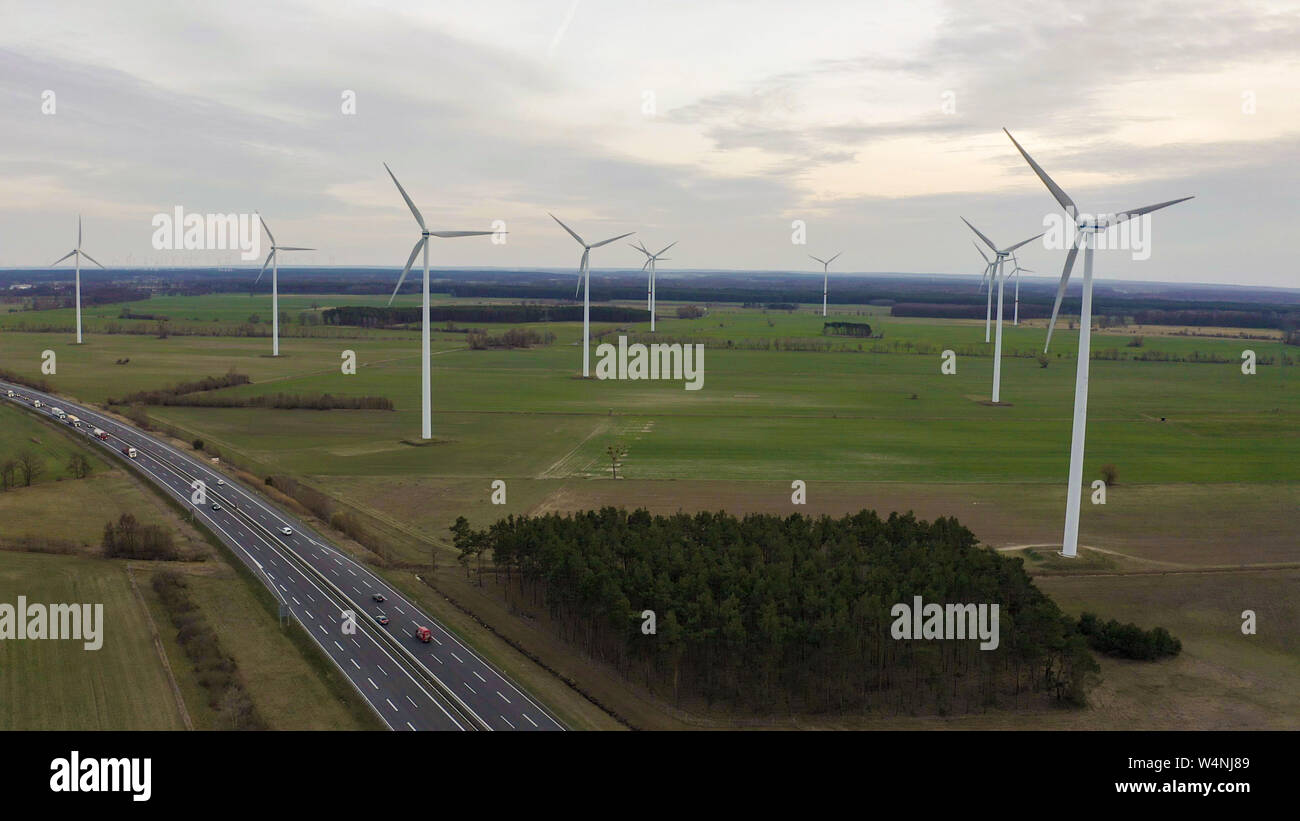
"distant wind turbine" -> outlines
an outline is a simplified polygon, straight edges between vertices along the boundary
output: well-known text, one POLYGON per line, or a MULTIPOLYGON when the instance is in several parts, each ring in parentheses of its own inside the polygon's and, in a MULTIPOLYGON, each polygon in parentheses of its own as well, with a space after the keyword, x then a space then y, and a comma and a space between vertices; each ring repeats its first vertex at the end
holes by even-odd
POLYGON ((316 250, 311 248, 276 245, 275 239, 267 225, 258 213, 258 219, 271 241, 271 249, 254 284, 255 286, 264 274, 268 264, 272 264, 272 288, 273 304, 272 308, 273 324, 273 356, 279 356, 278 333, 279 314, 278 305, 278 260, 276 256, 276 251, 297 251, 316 250))
POLYGON ((388 304, 391 305, 401 287, 417 256, 423 251, 422 330, 422 439, 432 439, 431 424, 430 307, 429 282, 429 256, 428 241, 430 237, 450 238, 493 235, 493 231, 429 231, 421 214, 405 190, 400 184, 389 167, 384 163, 386 169, 421 229, 420 239, 415 244, 388 304))
POLYGON ((1012 274, 1014 276, 1016 285, 1014 296, 1014 316, 1013 325, 1018 326, 1019 291, 1020 277, 1020 273, 1039 273, 1033 270, 1021 267, 1016 256, 1012 254, 1013 269, 1012 274))
POLYGON ((1114 214, 1094 216, 1081 214, 1073 201, 1026 152, 1004 127, 1005 132, 1022 156, 1075 224, 1075 236, 1067 255, 1056 295, 1044 350, 1048 348, 1058 313, 1079 248, 1084 247, 1084 265, 1071 447, 1067 491, 1067 501, 1062 556, 1076 557, 1082 486, 1090 348, 1093 256, 1096 235, 1128 220, 1193 198, 1185 197, 1114 214))
POLYGON ((662 256, 666 252, 677 243, 675 241, 657 253, 653 254, 641 243, 629 245, 641 252, 647 257, 646 262, 643 266, 642 271, 648 270, 648 308, 650 315, 651 332, 655 332, 656 304, 656 288, 655 284, 656 266, 657 261, 670 259, 662 256))
POLYGON ((811 258, 823 265, 824 271, 823 296, 823 317, 827 317, 827 296, 828 274, 829 264, 839 257, 843 253, 838 251, 835 255, 826 260, 810 255, 811 258))
POLYGON ((583 341, 583 378, 589 377, 589 340, 590 278, 589 255, 591 250, 608 244, 631 235, 636 232, 630 232, 595 243, 588 244, 575 232, 552 214, 547 213, 574 238, 584 249, 580 262, 578 273, 579 277, 578 285, 584 288, 583 341))
POLYGON ((76 334, 76 343, 81 345, 83 340, 82 329, 80 267, 80 259, 83 257, 101 268, 105 267, 81 250, 82 238, 82 224, 80 214, 78 220, 78 237, 77 246, 70 252, 54 262, 50 267, 54 266, 70 257, 75 257, 76 270, 75 285, 76 334))
POLYGON ((992 241, 963 217, 963 221, 988 247, 994 251, 995 259, 990 265, 991 276, 989 293, 991 298, 993 278, 997 283, 998 289, 992 396, 992 402, 996 404, 1000 401, 1000 359, 1002 344, 1003 304, 1003 288, 1005 277, 1002 272, 1006 258, 1015 250, 1043 236, 1044 232, 1003 249, 999 249, 992 241))
MULTIPOLYGON (((985 265, 981 276, 981 280, 979 290, 983 290, 985 281, 989 279, 990 272, 992 269, 993 263, 980 247, 978 243, 971 242, 984 259, 985 265)), ((991 291, 990 289, 989 306, 986 316, 991 318, 991 291)), ((988 327, 986 323, 986 343, 988 340, 988 327)))

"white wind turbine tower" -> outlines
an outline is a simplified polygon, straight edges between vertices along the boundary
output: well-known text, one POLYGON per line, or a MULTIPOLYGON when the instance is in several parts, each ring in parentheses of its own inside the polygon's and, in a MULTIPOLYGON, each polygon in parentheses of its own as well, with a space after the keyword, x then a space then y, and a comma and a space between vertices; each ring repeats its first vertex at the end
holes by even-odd
POLYGON ((449 238, 493 235, 494 231, 432 231, 428 230, 421 214, 385 162, 385 167, 421 229, 420 239, 415 244, 388 304, 390 305, 400 289, 418 254, 423 250, 422 332, 422 439, 432 439, 431 424, 430 306, 429 283, 429 255, 428 242, 430 237, 449 238))
POLYGON ((991 240, 977 229, 963 217, 962 219, 980 239, 994 251, 995 259, 990 265, 991 276, 989 292, 991 298, 993 278, 997 281, 998 290, 992 395, 992 402, 996 404, 1000 402, 1000 357, 1002 345, 1003 307, 1003 288, 1005 277, 1002 272, 1006 258, 1015 250, 1043 236, 1045 232, 1003 249, 998 249, 991 240))
POLYGON ((80 214, 78 220, 78 240, 76 248, 51 264, 50 268, 70 257, 75 257, 76 271, 75 284, 76 334, 76 344, 82 344, 82 327, 80 275, 80 259, 84 257, 102 269, 104 267, 81 249, 82 237, 82 227, 80 214))
POLYGON ((656 295, 655 278, 657 261, 670 259, 662 256, 666 252, 678 242, 674 241, 657 253, 653 254, 642 244, 630 244, 630 246, 642 252, 647 258, 642 270, 648 270, 648 308, 650 315, 651 333, 655 331, 656 306, 655 308, 656 295))
POLYGON ((271 241, 270 251, 254 284, 255 286, 264 274, 268 264, 272 264, 272 290, 273 304, 272 308, 273 322, 273 356, 279 356, 278 333, 279 314, 278 305, 278 260, 276 256, 276 251, 297 251, 316 250, 311 248, 287 246, 277 246, 273 235, 266 224, 258 213, 259 222, 271 241))
POLYGON ((598 242, 589 245, 575 232, 552 214, 547 213, 578 242, 583 246, 584 250, 580 261, 578 285, 584 287, 583 342, 583 378, 589 377, 589 340, 590 278, 589 255, 591 250, 613 242, 631 235, 636 232, 630 232, 598 242))
POLYGON ((823 260, 811 255, 808 256, 823 265, 824 271, 823 296, 823 317, 827 317, 827 296, 828 274, 829 264, 839 257, 843 252, 838 252, 827 260, 823 260))
POLYGON ((1084 247, 1084 265, 1071 447, 1067 491, 1067 500, 1062 555, 1071 558, 1077 555, 1078 530, 1082 488, 1082 476, 1085 438, 1090 346, 1093 256, 1096 235, 1128 220, 1191 199, 1190 196, 1113 214, 1096 216, 1080 214, 1074 202, 1025 151, 1004 128, 1016 148, 1075 224, 1075 236, 1067 255, 1056 296, 1045 345, 1047 349, 1071 271, 1080 247, 1084 247))
POLYGON ((1011 255, 1012 262, 1014 267, 1012 273, 1015 279, 1016 285, 1014 296, 1014 314, 1013 325, 1018 326, 1019 291, 1020 277, 1020 273, 1039 273, 1031 269, 1024 268, 1018 264, 1018 260, 1014 254, 1011 255))

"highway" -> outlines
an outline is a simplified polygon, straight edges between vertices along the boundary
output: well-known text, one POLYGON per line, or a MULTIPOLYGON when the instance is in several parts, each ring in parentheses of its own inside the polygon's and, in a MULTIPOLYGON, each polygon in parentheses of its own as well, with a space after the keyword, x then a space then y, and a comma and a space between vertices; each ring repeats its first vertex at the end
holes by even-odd
POLYGON ((80 405, 19 385, 0 382, 0 397, 63 424, 69 423, 55 416, 54 407, 80 418, 80 427, 68 427, 135 468, 190 510, 261 580, 349 680, 387 726, 395 730, 563 730, 563 726, 512 682, 382 579, 294 517, 198 459, 142 431, 80 405), (427 644, 416 636, 416 626, 428 627, 431 635, 427 644), (375 620, 380 613, 390 620, 386 627, 375 620), (205 495, 201 505, 194 501, 199 490, 205 495), (104 431, 106 438, 95 437, 94 428, 104 431), (134 459, 122 452, 135 447, 134 459))

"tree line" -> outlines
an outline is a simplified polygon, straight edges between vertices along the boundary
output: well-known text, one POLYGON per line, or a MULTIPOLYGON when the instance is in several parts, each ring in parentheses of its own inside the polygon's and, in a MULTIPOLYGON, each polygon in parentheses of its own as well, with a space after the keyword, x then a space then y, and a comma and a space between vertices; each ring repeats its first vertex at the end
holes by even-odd
MULTIPOLYGON (((497 323, 518 323, 580 321, 583 317, 583 305, 546 305, 516 304, 512 305, 448 305, 430 306, 430 321, 455 321, 497 323)), ((350 325, 371 328, 390 328, 396 326, 422 323, 422 309, 417 307, 341 306, 322 311, 322 321, 327 325, 350 325)), ((649 311, 642 309, 614 306, 590 306, 590 320, 602 322, 640 322, 649 320, 649 311)))
POLYGON ((713 513, 658 515, 609 507, 571 515, 511 516, 477 532, 461 517, 451 529, 463 562, 491 553, 493 570, 512 606, 546 607, 553 631, 585 652, 663 694, 758 711, 968 712, 1031 700, 1082 704, 1099 668, 1076 624, 1033 584, 1020 561, 977 546, 976 536, 951 517, 928 522, 895 513, 884 520, 870 510, 839 518, 713 513), (974 641, 895 640, 891 636, 892 606, 918 595, 928 602, 1000 604, 1000 644, 995 650, 980 650, 974 641), (656 632, 644 634, 645 610, 655 613, 656 632))
POLYGON ((179 395, 161 394, 147 404, 153 405, 222 408, 248 408, 330 410, 339 409, 362 410, 393 410, 395 406, 390 398, 379 396, 339 396, 328 393, 306 394, 275 393, 249 396, 226 396, 215 394, 185 394, 179 395))
POLYGON ((164 400, 198 392, 215 390, 247 384, 252 382, 247 375, 238 373, 232 370, 221 376, 211 376, 188 382, 183 382, 167 387, 150 391, 138 391, 119 398, 107 398, 106 403, 110 405, 146 404, 156 405, 169 404, 164 400))
POLYGON ((269 728, 247 692, 235 660, 226 653, 217 634, 192 597, 187 580, 174 571, 166 570, 154 574, 152 585, 176 630, 176 639, 192 664, 200 685, 208 692, 208 704, 218 715, 220 729, 261 730, 269 728))

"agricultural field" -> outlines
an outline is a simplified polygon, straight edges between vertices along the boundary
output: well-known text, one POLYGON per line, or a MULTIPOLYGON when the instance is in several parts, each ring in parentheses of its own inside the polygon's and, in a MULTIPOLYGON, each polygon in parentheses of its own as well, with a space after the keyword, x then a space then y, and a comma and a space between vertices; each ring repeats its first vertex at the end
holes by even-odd
MULTIPOLYGON (((389 397, 396 410, 285 410, 151 406, 148 414, 186 442, 196 439, 256 476, 294 476, 392 535, 385 556, 416 564, 440 553, 439 580, 468 602, 477 596, 455 567, 447 527, 462 514, 478 528, 506 514, 643 506, 657 513, 700 510, 837 515, 862 509, 914 511, 924 519, 953 514, 993 548, 1048 553, 1061 536, 1077 335, 1064 316, 1043 362, 1044 321, 1005 326, 1001 406, 988 403, 992 366, 982 321, 893 318, 876 306, 833 306, 828 321, 869 322, 878 339, 823 336, 820 314, 714 306, 704 318, 683 321, 662 301, 657 340, 705 343, 703 390, 686 391, 682 382, 581 380, 580 323, 540 323, 529 327, 555 334, 555 343, 526 350, 469 350, 462 333, 433 334, 433 443, 419 446, 419 334, 394 329, 348 340, 281 338, 282 358, 270 358, 268 338, 88 335, 86 346, 73 346, 67 334, 0 333, 0 367, 38 378, 41 351, 56 350, 59 372, 45 378, 66 395, 92 401, 235 370, 253 381, 219 393, 234 398, 280 393, 389 397), (957 373, 941 375, 939 351, 957 351, 957 373), (791 505, 791 482, 807 482, 807 506, 791 505), (357 352, 357 374, 340 373, 340 352, 357 352), (506 504, 491 504, 491 482, 507 483, 506 504), (625 449, 613 480, 610 447, 625 449), (800 343, 829 351, 782 350, 800 343)), ((1086 560, 1072 568, 1048 561, 1028 562, 1067 609, 1093 609, 1144 624, 1185 625, 1193 673, 1226 680, 1227 670, 1206 671, 1203 653, 1237 640, 1188 623, 1162 587, 1145 599, 1125 599, 1126 579, 1171 579, 1212 570, 1231 584, 1266 584, 1300 564, 1300 379, 1295 350, 1274 339, 1189 336, 1172 329, 1145 329, 1138 347, 1131 328, 1094 331, 1085 483, 1101 477, 1103 465, 1118 471, 1104 505, 1084 505, 1080 539, 1086 560), (1256 375, 1241 373, 1241 352, 1249 347, 1260 359, 1256 375)), ((1121 726, 1150 669, 1107 661, 1107 685, 1118 688, 1099 724, 1121 726)), ((212 316, 225 323, 247 320, 247 296, 168 298, 175 316, 212 316)), ((1228 668, 1266 669, 1271 658, 1294 666, 1297 649, 1260 642, 1229 653, 1228 668)), ((1197 687, 1167 693, 1176 703, 1156 725, 1226 726, 1232 722, 1187 705, 1197 687)), ((626 335, 648 339, 648 323, 593 323, 594 344, 626 335)), ((331 304, 329 296, 289 296, 296 310, 331 304)), ((1241 705, 1241 722, 1259 726, 1259 710, 1241 705)), ((1225 592, 1215 607, 1246 609, 1225 592)), ((131 304, 134 311, 156 310, 152 301, 131 304)), ((467 323, 496 334, 509 327, 467 323)))
POLYGON ((184 729, 181 715, 152 640, 145 610, 134 594, 123 564, 94 558, 0 551, 0 590, 11 605, 20 593, 32 602, 103 603, 103 647, 90 652, 78 641, 0 641, 0 729, 55 730, 184 729))

